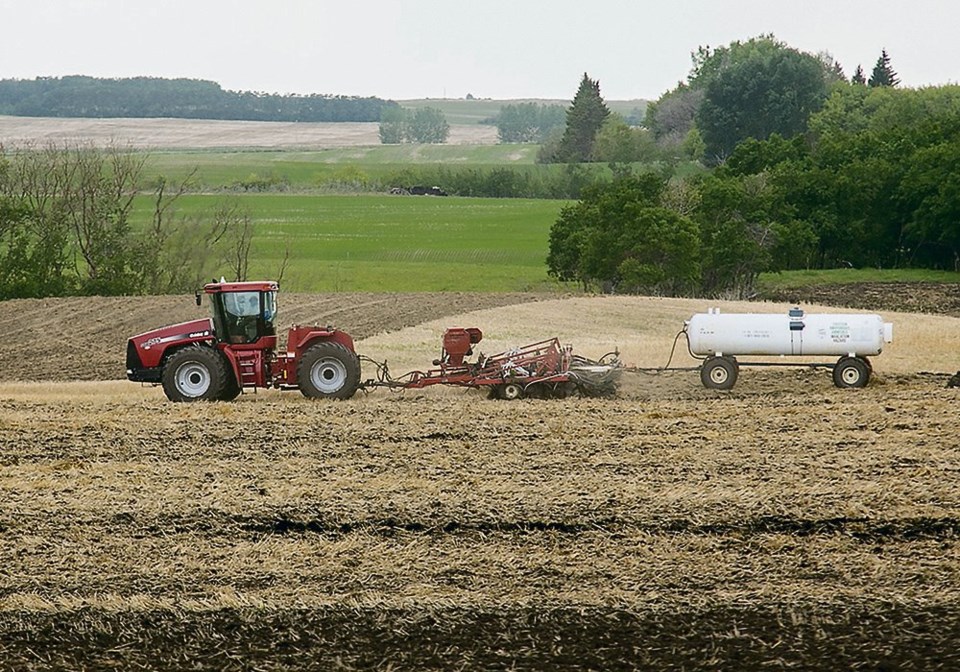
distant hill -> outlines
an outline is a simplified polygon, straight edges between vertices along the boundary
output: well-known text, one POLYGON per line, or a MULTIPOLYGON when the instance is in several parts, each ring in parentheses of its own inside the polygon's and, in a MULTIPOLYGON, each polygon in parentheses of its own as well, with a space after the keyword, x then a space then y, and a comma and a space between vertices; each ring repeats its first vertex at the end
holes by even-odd
MULTIPOLYGON (((441 110, 450 124, 468 124, 487 123, 496 116, 503 105, 533 102, 546 105, 555 104, 569 107, 571 100, 557 99, 537 99, 533 98, 496 100, 492 99, 413 99, 396 101, 403 107, 413 109, 424 107, 430 107, 441 110)), ((648 101, 641 99, 633 100, 605 100, 607 106, 613 111, 627 117, 643 117, 648 101)))
POLYGON ((31 80, 0 79, 0 115, 32 117, 113 118, 165 118, 297 122, 379 122, 381 108, 397 106, 395 102, 373 97, 358 97, 314 94, 308 95, 286 95, 224 90, 216 82, 193 79, 168 79, 148 77, 109 79, 80 76, 42 77, 31 80))

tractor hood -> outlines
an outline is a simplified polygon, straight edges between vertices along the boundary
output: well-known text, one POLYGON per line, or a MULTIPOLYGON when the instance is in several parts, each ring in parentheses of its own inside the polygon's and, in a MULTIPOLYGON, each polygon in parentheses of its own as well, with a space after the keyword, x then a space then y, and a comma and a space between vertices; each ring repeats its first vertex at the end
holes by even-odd
POLYGON ((158 347, 161 349, 169 343, 180 341, 206 340, 213 336, 212 319, 206 318, 163 327, 134 336, 129 339, 140 349, 147 350, 158 347))

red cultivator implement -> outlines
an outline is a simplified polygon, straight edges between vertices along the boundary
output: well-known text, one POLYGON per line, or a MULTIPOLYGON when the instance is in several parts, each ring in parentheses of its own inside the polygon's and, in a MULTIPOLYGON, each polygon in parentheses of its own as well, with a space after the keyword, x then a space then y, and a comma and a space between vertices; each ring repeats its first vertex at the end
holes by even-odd
POLYGON ((444 333, 441 357, 433 362, 437 368, 426 371, 413 371, 397 378, 391 377, 386 364, 363 358, 377 367, 377 378, 364 382, 361 388, 386 387, 397 389, 417 389, 439 384, 489 389, 491 397, 511 400, 523 397, 565 397, 575 393, 584 396, 606 396, 614 394, 622 366, 613 352, 595 361, 572 354, 572 346, 561 346, 559 339, 555 338, 516 348, 490 356, 479 354, 475 362, 466 361, 473 353, 473 346, 482 341, 482 331, 476 328, 450 328, 444 333))

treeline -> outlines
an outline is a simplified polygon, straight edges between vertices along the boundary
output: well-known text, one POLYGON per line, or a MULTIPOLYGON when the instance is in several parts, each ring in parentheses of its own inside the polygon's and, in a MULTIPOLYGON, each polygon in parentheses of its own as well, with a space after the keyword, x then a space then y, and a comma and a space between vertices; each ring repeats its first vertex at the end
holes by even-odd
POLYGON ((585 76, 567 116, 567 126, 554 160, 594 161, 612 149, 629 147, 629 140, 646 133, 648 142, 633 146, 660 158, 661 168, 669 154, 702 162, 707 170, 686 178, 663 179, 628 161, 611 163, 619 179, 591 186, 576 205, 565 209, 552 229, 548 264, 552 275, 609 291, 666 294, 712 294, 751 295, 758 274, 777 270, 845 267, 960 269, 960 87, 952 85, 922 89, 900 89, 889 55, 883 50, 868 80, 860 66, 850 80, 830 56, 803 54, 768 36, 714 50, 700 49, 695 56, 690 79, 649 106, 646 129, 628 129, 604 108, 598 84, 585 76))
POLYGON ((564 209, 552 228, 548 264, 552 276, 612 292, 693 295, 750 296, 759 273, 793 269, 849 267, 897 268, 918 267, 960 271, 960 86, 910 90, 849 84, 836 88, 821 110, 810 118, 808 133, 787 140, 775 134, 764 140, 747 139, 737 144, 725 162, 713 171, 683 180, 666 180, 655 174, 634 175, 629 169, 612 182, 594 184, 585 190, 579 202, 564 209))
POLYGON ((246 276, 253 227, 250 216, 228 198, 209 211, 191 216, 180 216, 175 204, 191 187, 189 179, 175 184, 158 178, 152 191, 150 220, 147 226, 133 226, 131 216, 146 156, 125 151, 74 146, 51 147, 0 152, 0 299, 74 295, 162 294, 190 291, 217 269, 230 268, 232 276, 242 279, 246 276))
POLYGON ((383 110, 397 108, 399 104, 378 98, 328 95, 285 95, 224 90, 216 82, 191 79, 169 79, 145 77, 110 79, 82 76, 44 77, 31 80, 0 79, 0 114, 21 116, 119 118, 148 118, 153 117, 197 119, 304 122, 374 122, 379 120, 383 110))
MULTIPOLYGON (((564 166, 492 167, 473 167, 426 164, 422 165, 412 165, 389 174, 380 181, 364 181, 361 188, 373 191, 383 191, 393 187, 408 187, 412 185, 439 186, 450 195, 469 197, 569 199, 579 197, 583 189, 591 184, 608 180, 610 172, 605 166, 570 164, 564 166)), ((344 187, 353 188, 361 185, 344 183, 344 187)))

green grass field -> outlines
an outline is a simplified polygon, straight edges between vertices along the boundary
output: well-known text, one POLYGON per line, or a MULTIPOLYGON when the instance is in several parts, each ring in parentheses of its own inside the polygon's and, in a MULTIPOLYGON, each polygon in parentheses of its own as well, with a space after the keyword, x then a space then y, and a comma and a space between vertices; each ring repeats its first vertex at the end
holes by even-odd
POLYGON ((874 282, 958 282, 958 273, 925 269, 855 269, 843 268, 841 269, 784 271, 777 273, 767 273, 760 276, 758 284, 760 291, 807 287, 817 285, 835 285, 874 282))
POLYGON ((144 173, 149 179, 161 175, 175 181, 183 179, 196 168, 195 179, 201 187, 209 189, 228 188, 243 182, 261 181, 284 185, 290 189, 301 190, 317 189, 333 183, 358 180, 375 181, 386 179, 411 165, 442 164, 449 166, 491 167, 496 166, 523 166, 534 169, 538 145, 392 145, 388 146, 354 147, 301 152, 287 151, 170 151, 149 153, 144 173))
MULTIPOLYGON (((290 291, 512 291, 545 290, 559 286, 548 278, 545 267, 549 230, 565 201, 369 195, 252 194, 233 196, 251 216, 255 230, 249 277, 277 278, 288 248, 290 254, 283 277, 284 288, 290 291)), ((210 210, 225 197, 216 195, 186 195, 177 205, 181 215, 210 210)), ((144 198, 136 215, 143 222, 149 215, 149 203, 144 198)))
MULTIPOLYGON (((250 214, 255 226, 250 277, 277 277, 289 248, 283 284, 292 291, 507 291, 571 289, 547 278, 545 262, 550 228, 565 201, 548 200, 406 197, 372 193, 345 195, 330 193, 339 189, 362 191, 368 186, 379 189, 410 167, 435 165, 448 169, 481 169, 508 165, 522 171, 552 171, 563 167, 535 165, 536 145, 406 145, 345 148, 306 152, 284 151, 174 151, 149 154, 145 172, 149 179, 161 174, 177 181, 195 168, 201 190, 213 192, 186 196, 177 206, 184 215, 209 210, 226 198, 236 198, 250 214), (237 184, 260 181, 267 184, 268 193, 237 193, 237 184)), ((955 273, 918 270, 839 269, 823 271, 794 271, 761 275, 757 286, 761 293, 813 285, 893 281, 957 282, 955 273)), ((141 221, 147 217, 147 199, 143 199, 141 221)), ((478 104, 485 101, 447 101, 478 104)))

